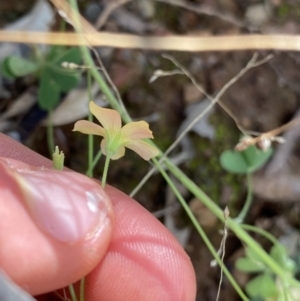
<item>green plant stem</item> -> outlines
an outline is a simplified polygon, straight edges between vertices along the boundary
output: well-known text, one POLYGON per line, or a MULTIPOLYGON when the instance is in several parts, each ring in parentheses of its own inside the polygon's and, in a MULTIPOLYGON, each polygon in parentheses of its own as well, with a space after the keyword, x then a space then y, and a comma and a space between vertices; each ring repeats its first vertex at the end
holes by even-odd
POLYGON ((104 188, 106 183, 107 176, 108 170, 110 159, 110 158, 107 154, 105 161, 104 169, 102 177, 102 188, 104 188))
POLYGON ((250 225, 245 224, 241 224, 241 227, 246 230, 249 231, 254 232, 259 234, 267 239, 272 242, 273 245, 277 245, 280 244, 273 235, 266 231, 260 228, 250 225))
MULTIPOLYGON (((88 167, 87 176, 92 177, 93 177, 93 159, 94 153, 93 155, 94 140, 93 135, 89 134, 88 137, 88 167)), ((89 102, 92 101, 91 84, 91 74, 89 70, 87 73, 87 80, 88 94, 89 102)), ((88 119, 91 122, 93 122, 93 116, 89 110, 88 119)))
MULTIPOLYGON (((259 256, 266 265, 277 275, 281 278, 285 277, 288 282, 298 288, 300 288, 300 283, 292 277, 286 275, 285 271, 278 265, 246 231, 242 229, 242 227, 232 219, 228 218, 227 222, 228 228, 232 231, 259 256)), ((166 157, 163 161, 171 173, 195 195, 200 201, 223 222, 224 222, 223 212, 207 195, 174 164, 166 157)), ((106 98, 113 108, 119 111, 124 122, 127 123, 131 121, 131 119, 127 113, 122 109, 119 103, 102 77, 98 72, 91 57, 88 47, 81 47, 83 58, 85 62, 85 65, 91 68, 91 72, 106 98)), ((71 0, 72 6, 78 11, 75 0, 71 0)), ((153 162, 158 162, 155 158, 153 162)), ((154 145, 156 144, 152 143, 150 144, 154 145)))
MULTIPOLYGON (((266 231, 260 228, 250 225, 242 224, 241 227, 246 230, 257 233, 262 236, 269 240, 274 246, 279 245, 281 245, 273 235, 266 231)), ((288 289, 286 284, 286 280, 285 279, 281 279, 282 283, 283 296, 285 301, 288 301, 288 292, 287 294, 288 289)))
POLYGON ((157 164, 157 167, 176 196, 189 217, 191 221, 203 240, 209 250, 232 285, 241 298, 241 299, 245 301, 250 301, 241 289, 227 268, 224 264, 216 251, 210 241, 206 234, 189 207, 184 199, 176 187, 171 179, 168 175, 163 169, 160 164, 157 164))
POLYGON ((248 213, 252 203, 253 199, 253 195, 252 180, 251 174, 248 171, 247 176, 247 190, 248 188, 246 200, 242 209, 238 216, 234 219, 237 223, 243 223, 248 213))
MULTIPOLYGON (((200 200, 224 223, 223 211, 192 181, 176 166, 166 157, 164 160, 164 162, 167 167, 176 178, 182 183, 200 200)), ((228 219, 228 225, 229 229, 233 231, 237 236, 254 250, 270 268, 274 273, 281 277, 286 277, 285 273, 279 265, 263 250, 261 246, 250 237, 236 222, 231 219, 228 219)), ((120 111, 121 109, 118 102, 114 97, 106 84, 103 80, 102 76, 98 73, 94 66, 87 48, 85 48, 83 52, 84 56, 85 64, 92 68, 92 74, 110 103, 113 108, 119 111, 124 121, 127 123, 131 121, 130 117, 125 113, 127 112, 120 111), (108 89, 109 93, 105 94, 108 89)), ((296 287, 300 288, 300 283, 296 280, 290 277, 289 281, 293 283, 296 287)), ((157 159, 153 159, 153 163, 158 162, 157 159)))
MULTIPOLYGON (((235 233, 236 236, 253 250, 272 271, 282 279, 286 279, 286 281, 298 288, 300 288, 300 282, 295 279, 289 275, 282 269, 278 263, 273 260, 253 238, 237 223, 232 219, 228 217, 227 222, 228 228, 235 233)), ((203 202, 206 207, 212 211, 223 223, 224 221, 223 212, 206 194, 176 166, 169 160, 165 160, 165 164, 175 177, 189 189, 197 198, 203 202)))
POLYGON ((73 284, 71 284, 68 286, 72 301, 77 301, 77 297, 75 292, 73 284))
POLYGON ((81 277, 80 284, 80 294, 79 299, 80 301, 84 301, 85 293, 85 277, 83 277, 82 279, 81 277))
POLYGON ((62 17, 60 20, 59 28, 60 32, 65 32, 66 28, 66 22, 62 17))
MULTIPOLYGON (((167 167, 176 178, 182 183, 200 200, 224 223, 223 211, 192 181, 176 166, 166 157, 164 160, 164 162, 167 167)), ((233 219, 228 219, 228 226, 230 230, 234 232, 237 236, 254 250, 270 268, 274 273, 281 277, 286 277, 285 273, 279 265, 263 250, 261 246, 250 237, 247 232, 242 229, 239 224, 232 220, 233 219)), ((89 51, 86 47, 82 47, 85 64, 91 68, 92 74, 94 78, 99 85, 102 91, 113 108, 119 111, 124 121, 127 123, 131 121, 130 117, 126 113, 122 111, 117 99, 115 99, 113 95, 104 81, 102 76, 100 75, 95 67, 90 55, 89 51)), ((294 283, 295 286, 300 288, 300 283, 294 279, 290 277, 290 282, 294 283)), ((158 162, 157 159, 153 159, 153 163, 158 162)))
POLYGON ((101 150, 99 150, 93 161, 91 165, 86 172, 86 175, 89 176, 89 175, 96 165, 100 159, 102 155, 102 154, 101 150))
POLYGON ((47 138, 48 150, 51 156, 52 156, 53 153, 55 148, 54 145, 54 135, 53 130, 52 115, 52 111, 51 109, 48 113, 47 124, 47 138))

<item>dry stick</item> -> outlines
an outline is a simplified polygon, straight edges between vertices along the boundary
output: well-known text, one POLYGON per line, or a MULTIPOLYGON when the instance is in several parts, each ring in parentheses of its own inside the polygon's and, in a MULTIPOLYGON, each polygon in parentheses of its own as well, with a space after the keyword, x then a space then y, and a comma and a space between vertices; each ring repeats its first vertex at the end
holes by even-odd
MULTIPOLYGON (((224 233, 223 237, 221 241, 220 248, 218 253, 222 253, 221 258, 222 263, 224 266, 224 260, 226 248, 226 241, 228 236, 227 221, 230 214, 228 207, 226 205, 224 212, 224 233)), ((223 270, 221 265, 220 279, 216 299, 216 301, 218 301, 220 296, 221 289, 221 285, 223 281, 223 270)))
MULTIPOLYGON (((270 147, 272 141, 276 141, 280 143, 281 137, 275 137, 278 135, 287 130, 296 126, 300 124, 300 117, 298 117, 283 125, 268 132, 262 133, 257 136, 259 137, 251 137, 247 136, 242 138, 235 148, 238 151, 242 151, 244 150, 251 145, 256 145, 260 148, 264 150, 265 150, 270 147)), ((283 140, 281 143, 284 142, 283 140)))
MULTIPOLYGON (((286 163, 291 155, 292 150, 293 151, 296 144, 300 135, 300 127, 296 128, 290 129, 284 134, 283 138, 285 141, 285 143, 277 148, 275 155, 274 155, 272 160, 268 165, 266 169, 265 174, 267 176, 269 176, 283 170, 286 163)), ((300 108, 299 108, 294 116, 294 120, 300 118, 300 108)))
MULTIPOLYGON (((174 65, 176 65, 181 70, 176 70, 169 72, 170 71, 165 72, 160 70, 157 70, 154 75, 150 80, 151 83, 159 77, 163 76, 167 76, 175 74, 183 74, 187 76, 191 81, 195 87, 211 101, 214 101, 214 96, 213 96, 206 92, 204 88, 200 85, 188 70, 182 65, 173 57, 171 56, 164 55, 162 56, 172 61, 174 65)), ((223 109, 234 121, 239 130, 245 135, 259 135, 262 133, 259 133, 251 131, 244 129, 240 122, 238 118, 219 98, 218 103, 223 109)), ((273 57, 273 55, 269 55, 264 59, 259 62, 263 63, 267 61, 273 57)))
POLYGON ((119 7, 131 1, 132 0, 118 0, 120 1, 109 2, 111 3, 107 4, 103 12, 100 16, 96 22, 95 26, 98 30, 104 25, 108 18, 112 13, 115 10, 119 7))
MULTIPOLYGON (((227 36, 214 36, 208 37, 194 36, 170 35, 161 37, 153 36, 152 37, 127 34, 111 33, 106 32, 86 33, 81 34, 75 33, 42 32, 22 31, 2 31, 0 33, 0 42, 29 43, 36 44, 68 45, 73 46, 86 45, 86 40, 92 46, 103 46, 126 49, 136 49, 182 51, 192 52, 215 51, 260 50, 272 49, 277 50, 300 51, 300 35, 262 35, 258 34, 227 36)), ((51 0, 53 3, 58 0, 51 0)))
MULTIPOLYGON (((262 64, 271 58, 269 56, 259 61, 256 61, 258 55, 256 52, 248 63, 239 73, 226 83, 211 102, 209 106, 207 106, 205 110, 194 119, 189 125, 178 137, 166 151, 158 161, 160 165, 164 159, 179 143, 182 139, 193 126, 218 102, 220 98, 227 90, 233 84, 249 70, 262 64)), ((156 167, 152 167, 152 168, 145 176, 141 181, 137 187, 131 192, 130 196, 133 196, 148 179, 153 175, 156 170, 156 167)), ((165 55, 163 56, 171 60, 174 58, 170 56, 165 55)))
MULTIPOLYGON (((244 68, 235 76, 225 84, 222 88, 217 94, 214 99, 210 98, 211 102, 211 104, 205 108, 202 113, 197 116, 181 134, 167 150, 164 154, 164 156, 168 155, 179 143, 182 139, 193 127, 214 105, 219 102, 220 99, 230 86, 231 86, 241 77, 249 70, 262 64, 269 60, 272 56, 268 56, 260 61, 256 61, 259 54, 255 53, 252 58, 244 68)), ((173 57, 166 55, 163 56, 171 60, 174 58, 173 57)))
MULTIPOLYGON (((175 0, 156 0, 157 2, 161 2, 180 7, 188 10, 198 14, 210 16, 215 17, 239 27, 246 28, 250 27, 249 26, 249 25, 238 19, 234 16, 230 14, 220 12, 213 8, 206 5, 197 5, 190 3, 186 3, 185 1, 175 0)), ((257 28, 251 28, 253 30, 257 28)))

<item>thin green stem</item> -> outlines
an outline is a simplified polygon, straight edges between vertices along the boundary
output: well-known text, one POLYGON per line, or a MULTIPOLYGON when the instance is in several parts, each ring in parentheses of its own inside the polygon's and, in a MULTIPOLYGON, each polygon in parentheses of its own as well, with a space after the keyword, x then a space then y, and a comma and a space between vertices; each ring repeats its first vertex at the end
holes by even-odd
POLYGON ((77 298, 74 288, 73 284, 71 284, 68 286, 72 301, 78 301, 77 298))
MULTIPOLYGON (((286 275, 286 273, 278 263, 274 261, 256 241, 245 231, 242 228, 237 222, 232 219, 228 218, 227 222, 228 228, 232 231, 261 258, 264 263, 277 275, 282 279, 286 279, 286 281, 298 288, 300 288, 300 282, 295 279, 289 275, 286 275)), ((199 199, 203 202, 205 206, 209 209, 224 223, 224 219, 223 212, 206 194, 175 165, 170 161, 166 159, 165 164, 175 177, 182 183, 199 199)))
MULTIPOLYGON (((266 231, 260 228, 250 225, 242 224, 241 227, 246 230, 257 233, 262 236, 269 240, 275 246, 281 245, 278 241, 273 235, 266 231)), ((288 299, 288 285, 286 284, 286 280, 281 278, 282 284, 283 296, 285 301, 289 300, 288 299)))
POLYGON ((245 224, 241 224, 241 227, 246 230, 248 231, 255 232, 263 236, 267 239, 273 243, 273 245, 277 245, 279 244, 275 237, 273 235, 266 231, 260 228, 250 225, 245 224))
POLYGON ((96 165, 100 159, 102 155, 102 154, 101 150, 99 150, 93 161, 91 165, 86 172, 87 177, 90 173, 91 175, 91 173, 96 165))
MULTIPOLYGON (((177 179, 182 183, 197 197, 223 222, 224 222, 223 212, 205 193, 166 157, 164 160, 166 166, 177 179)), ((281 277, 284 277, 284 272, 280 266, 263 250, 261 246, 250 237, 234 220, 228 219, 228 226, 237 236, 254 250, 271 269, 276 274, 281 277)), ((106 96, 108 100, 112 107, 119 111, 124 121, 127 123, 131 121, 130 117, 125 112, 121 111, 120 112, 121 108, 117 100, 116 100, 101 76, 97 71, 90 56, 90 54, 87 48, 83 48, 83 54, 85 62, 87 66, 91 67, 92 74, 99 85, 102 91, 106 96)), ((294 283, 295 286, 300 288, 300 283, 294 279, 290 279, 290 282, 294 283)))
MULTIPOLYGON (((300 288, 300 282, 290 276, 287 276, 285 272, 263 249, 241 226, 232 219, 228 219, 227 222, 228 228, 232 231, 260 257, 271 270, 281 278, 285 277, 288 282, 298 288, 300 288)), ((173 175, 183 184, 200 200, 223 222, 224 222, 223 212, 209 197, 174 164, 165 156, 164 161, 166 166, 173 175)), ((128 114, 124 111, 106 83, 103 78, 98 72, 91 57, 89 50, 86 46, 81 48, 85 65, 91 68, 92 75, 98 84, 106 98, 113 108, 119 111, 124 122, 127 123, 131 121, 131 119, 128 114)), ((72 6, 77 9, 76 0, 71 0, 72 6)))
POLYGON ((65 32, 66 28, 66 21, 62 18, 61 17, 59 26, 60 32, 65 32))
MULTIPOLYGON (((88 137, 88 167, 87 176, 92 177, 93 177, 93 169, 92 167, 93 163, 93 159, 94 153, 93 155, 94 140, 93 135, 89 134, 88 137)), ((89 102, 92 101, 92 93, 91 88, 92 90, 91 83, 92 79, 91 76, 90 69, 87 73, 87 80, 88 94, 89 102)), ((88 119, 91 122, 93 122, 93 116, 89 110, 88 119)))
POLYGON ((47 124, 47 139, 48 149, 51 156, 52 156, 53 153, 55 148, 54 143, 53 122, 52 124, 52 111, 51 109, 48 113, 47 124))
MULTIPOLYGON (((197 197, 223 222, 224 222, 223 212, 205 193, 166 157, 164 160, 166 166, 177 179, 182 183, 197 197)), ((276 274, 281 277, 285 277, 286 276, 284 272, 280 266, 263 250, 261 246, 250 237, 234 220, 228 219, 228 226, 237 236, 254 250, 271 269, 276 274)), ((127 123, 131 121, 130 117, 125 113, 127 112, 120 111, 121 108, 117 100, 116 100, 101 76, 97 71, 90 56, 88 49, 84 47, 83 52, 85 63, 86 65, 91 67, 92 74, 106 96, 112 107, 119 111, 124 121, 127 123)), ((300 284, 296 279, 290 278, 290 282, 295 284, 295 286, 300 288, 300 284)))
POLYGON ((210 241, 203 229, 192 212, 190 208, 187 204, 169 176, 168 175, 157 161, 155 163, 158 169, 161 173, 172 190, 178 199, 184 209, 198 232, 209 250, 230 282, 237 292, 241 298, 245 301, 250 301, 241 289, 227 268, 224 264, 216 251, 210 241))
POLYGON ((108 170, 110 159, 110 158, 107 154, 105 162, 104 169, 102 177, 102 188, 104 188, 106 183, 107 176, 108 170))
POLYGON ((247 189, 248 189, 247 193, 247 197, 243 207, 241 211, 238 216, 234 219, 237 223, 243 223, 248 213, 252 203, 253 199, 252 179, 251 175, 248 171, 247 176, 247 189))
POLYGON ((83 277, 82 279, 81 277, 80 284, 80 294, 79 299, 80 301, 84 301, 85 293, 85 277, 83 277))

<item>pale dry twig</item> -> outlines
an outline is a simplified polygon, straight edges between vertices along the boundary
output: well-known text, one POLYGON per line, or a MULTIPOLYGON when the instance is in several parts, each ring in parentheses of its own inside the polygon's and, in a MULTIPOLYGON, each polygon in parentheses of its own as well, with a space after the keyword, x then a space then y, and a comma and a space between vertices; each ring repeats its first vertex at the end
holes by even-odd
POLYGON ((118 1, 112 1, 107 4, 102 14, 101 14, 96 22, 95 26, 98 30, 102 28, 102 27, 105 23, 114 10, 123 5, 131 1, 132 0, 120 0, 118 1))
MULTIPOLYGON (((249 70, 262 64, 269 60, 271 57, 268 56, 259 61, 257 61, 258 54, 256 52, 251 59, 243 69, 241 69, 239 73, 226 83, 222 88, 217 94, 216 96, 201 114, 194 119, 189 125, 178 137, 166 151, 159 160, 158 164, 162 164, 164 159, 180 142, 183 138, 193 127, 214 105, 218 102, 220 98, 227 90, 231 86, 241 77, 249 70)), ((152 167, 152 168, 145 176, 140 182, 138 186, 131 192, 130 196, 133 196, 144 184, 154 173, 156 171, 156 167, 152 167)), ((165 58, 172 60, 174 59, 172 56, 164 55, 165 58)), ((199 88, 203 89, 199 85, 199 88)))

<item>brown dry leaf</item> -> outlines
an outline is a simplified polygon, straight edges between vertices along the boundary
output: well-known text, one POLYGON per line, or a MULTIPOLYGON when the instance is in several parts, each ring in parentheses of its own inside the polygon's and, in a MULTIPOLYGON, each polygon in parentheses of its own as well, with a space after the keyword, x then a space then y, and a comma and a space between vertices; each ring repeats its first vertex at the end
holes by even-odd
MULTIPOLYGON (((88 97, 88 93, 87 89, 73 89, 64 99, 60 105, 55 109, 52 115, 52 119, 51 120, 54 126, 59 126, 67 124, 72 123, 87 116, 89 111, 88 104, 89 99, 88 97)), ((92 88, 92 94, 94 102, 98 105, 103 106, 107 103, 100 97, 94 98, 100 88, 96 84, 92 88)), ((47 125, 47 120, 43 121, 43 125, 47 125)))
POLYGON ((202 99, 203 99, 204 96, 203 93, 192 84, 188 84, 184 86, 184 101, 188 104, 196 102, 202 99))
POLYGON ((199 199, 195 198, 191 200, 189 204, 190 208, 196 217, 201 226, 211 228, 215 226, 216 226, 217 221, 217 217, 206 207, 205 206, 199 199))
POLYGON ((119 63, 117 62, 112 64, 110 72, 110 76, 113 82, 117 88, 121 90, 126 88, 134 83, 139 75, 141 71, 142 70, 139 70, 138 66, 129 66, 123 63, 119 63))
POLYGON ((26 92, 16 99, 8 109, 8 110, 3 113, 0 117, 0 121, 3 121, 9 118, 19 115, 19 114, 27 112, 35 103, 36 102, 36 98, 30 91, 26 91, 26 92))
POLYGON ((229 257, 227 263, 235 268, 232 269, 232 273, 235 278, 240 286, 243 287, 249 282, 250 274, 248 273, 243 272, 239 270, 234 267, 236 261, 238 259, 245 256, 245 250, 243 247, 238 249, 229 257))
POLYGON ((253 181, 253 190, 255 194, 264 199, 272 201, 280 201, 291 202, 300 201, 300 176, 287 173, 282 173, 280 174, 276 174, 268 176, 255 175, 253 181))

